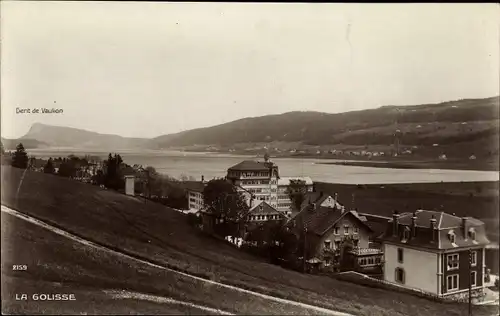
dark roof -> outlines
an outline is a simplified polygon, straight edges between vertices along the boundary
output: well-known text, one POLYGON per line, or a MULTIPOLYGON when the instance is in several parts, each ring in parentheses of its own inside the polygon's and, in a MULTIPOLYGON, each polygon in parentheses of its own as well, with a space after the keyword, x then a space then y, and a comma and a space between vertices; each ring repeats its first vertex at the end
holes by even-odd
POLYGON ((205 185, 206 184, 200 181, 184 181, 180 183, 182 184, 181 185, 185 190, 199 192, 203 193, 204 191, 205 185))
MULTIPOLYGON (((453 228, 461 226, 462 221, 461 217, 459 217, 443 212, 432 211, 426 210, 417 210, 415 213, 417 218, 416 225, 418 227, 429 227, 430 220, 433 216, 436 220, 437 228, 440 229, 453 228)), ((399 218, 399 222, 404 225, 411 225, 412 221, 413 213, 402 213, 399 218)), ((484 223, 474 218, 468 218, 469 222, 474 225, 480 225, 484 223)))
POLYGON ((483 222, 474 218, 467 217, 465 228, 462 224, 463 222, 462 218, 442 212, 422 210, 418 210, 414 213, 406 213, 400 214, 397 234, 394 232, 393 219, 389 220, 383 233, 380 237, 380 240, 403 245, 408 245, 419 248, 424 248, 440 250, 454 249, 464 247, 471 247, 489 244, 489 240, 486 236, 485 226, 483 222), (467 236, 471 228, 476 232, 476 238, 473 240, 467 236), (416 216, 415 227, 415 236, 412 236, 412 217, 416 216), (404 241, 404 230, 409 231, 410 238, 404 241), (433 217, 436 221, 434 228, 431 227, 431 220, 433 217), (455 235, 455 243, 451 242, 450 234, 455 235))
POLYGON ((228 170, 237 171, 268 171, 269 169, 272 165, 272 163, 268 163, 264 162, 249 160, 245 160, 229 168, 228 170))
MULTIPOLYGON (((368 230, 371 231, 371 228, 364 223, 356 212, 352 211, 347 211, 340 207, 335 206, 334 208, 320 206, 321 202, 329 196, 327 194, 326 197, 322 196, 317 199, 316 207, 309 205, 301 210, 289 223, 299 222, 305 224, 308 232, 316 234, 321 236, 328 232, 340 219, 346 216, 351 216, 368 230)), ((303 226, 300 223, 299 230, 303 226)))
POLYGON ((313 203, 316 203, 316 205, 320 205, 322 203, 327 199, 329 195, 328 194, 324 194, 321 192, 306 192, 304 196, 304 199, 301 205, 300 210, 295 210, 295 208, 292 204, 293 211, 297 212, 295 216, 299 214, 298 213, 298 212, 303 210, 307 207, 313 203))

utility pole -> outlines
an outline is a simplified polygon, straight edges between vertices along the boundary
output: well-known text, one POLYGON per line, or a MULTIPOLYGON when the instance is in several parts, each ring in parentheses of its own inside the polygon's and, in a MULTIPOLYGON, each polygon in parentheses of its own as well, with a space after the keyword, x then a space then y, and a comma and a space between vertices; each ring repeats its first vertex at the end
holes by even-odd
POLYGON ((304 236, 303 253, 303 271, 305 274, 306 270, 306 249, 307 241, 306 243, 307 237, 307 227, 304 227, 304 236))
POLYGON ((472 316, 472 310, 471 295, 472 285, 471 274, 472 256, 472 251, 470 248, 468 253, 469 257, 468 263, 469 279, 469 287, 468 291, 469 295, 468 298, 469 316, 472 316))

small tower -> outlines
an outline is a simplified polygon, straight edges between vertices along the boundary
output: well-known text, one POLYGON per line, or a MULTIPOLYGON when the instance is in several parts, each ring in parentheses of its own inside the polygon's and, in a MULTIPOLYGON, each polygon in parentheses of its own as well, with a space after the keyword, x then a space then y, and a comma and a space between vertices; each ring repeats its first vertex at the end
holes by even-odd
POLYGON ((264 160, 265 162, 269 162, 270 158, 270 156, 268 152, 267 151, 264 155, 264 160))

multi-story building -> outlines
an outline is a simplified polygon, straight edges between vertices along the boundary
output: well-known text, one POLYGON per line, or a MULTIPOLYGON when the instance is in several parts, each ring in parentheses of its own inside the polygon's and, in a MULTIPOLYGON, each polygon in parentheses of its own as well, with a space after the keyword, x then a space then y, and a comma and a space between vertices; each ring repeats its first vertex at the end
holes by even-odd
POLYGON ((227 170, 227 180, 239 188, 242 193, 246 192, 251 194, 245 194, 248 204, 251 208, 255 205, 254 200, 259 200, 266 201, 272 208, 277 208, 278 200, 278 178, 279 180, 278 166, 270 161, 259 161, 245 160, 232 167, 227 170))
POLYGON ((361 216, 355 211, 349 211, 337 201, 336 195, 333 199, 330 195, 313 192, 304 204, 302 210, 288 221, 287 226, 298 236, 305 240, 306 250, 305 256, 309 262, 322 269, 338 269, 364 271, 365 267, 369 269, 373 266, 381 266, 382 253, 380 249, 360 250, 361 249, 369 249, 369 239, 373 232, 365 223, 366 219, 361 216))
POLYGON ((476 219, 466 217, 462 218, 441 212, 418 210, 416 212, 399 214, 395 212, 392 219, 388 222, 386 231, 380 238, 384 255, 384 280, 391 282, 398 283, 407 287, 430 293, 440 297, 460 298, 468 297, 469 281, 470 279, 473 296, 483 292, 485 267, 485 248, 489 241, 486 236, 484 223, 476 219))
POLYGON ((204 181, 186 181, 183 183, 186 187, 186 192, 188 200, 188 207, 190 212, 196 212, 202 209, 204 205, 204 201, 203 194, 205 186, 206 185, 204 181))
POLYGON ((278 181, 278 196, 277 209, 283 212, 288 215, 291 215, 293 206, 292 207, 292 202, 288 194, 288 189, 290 186, 291 182, 296 181, 296 180, 301 181, 305 184, 306 188, 306 192, 313 192, 313 180, 309 177, 281 177, 278 181))

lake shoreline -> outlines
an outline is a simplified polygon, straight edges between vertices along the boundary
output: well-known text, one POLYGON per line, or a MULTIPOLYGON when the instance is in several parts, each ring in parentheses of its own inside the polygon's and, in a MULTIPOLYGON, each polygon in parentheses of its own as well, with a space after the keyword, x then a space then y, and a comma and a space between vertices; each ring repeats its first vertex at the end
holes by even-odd
POLYGON ((400 169, 430 169, 453 170, 476 171, 500 171, 498 162, 482 162, 471 164, 463 162, 452 162, 420 161, 344 161, 340 161, 338 162, 321 162, 318 164, 331 165, 338 165, 349 166, 366 167, 400 169))

